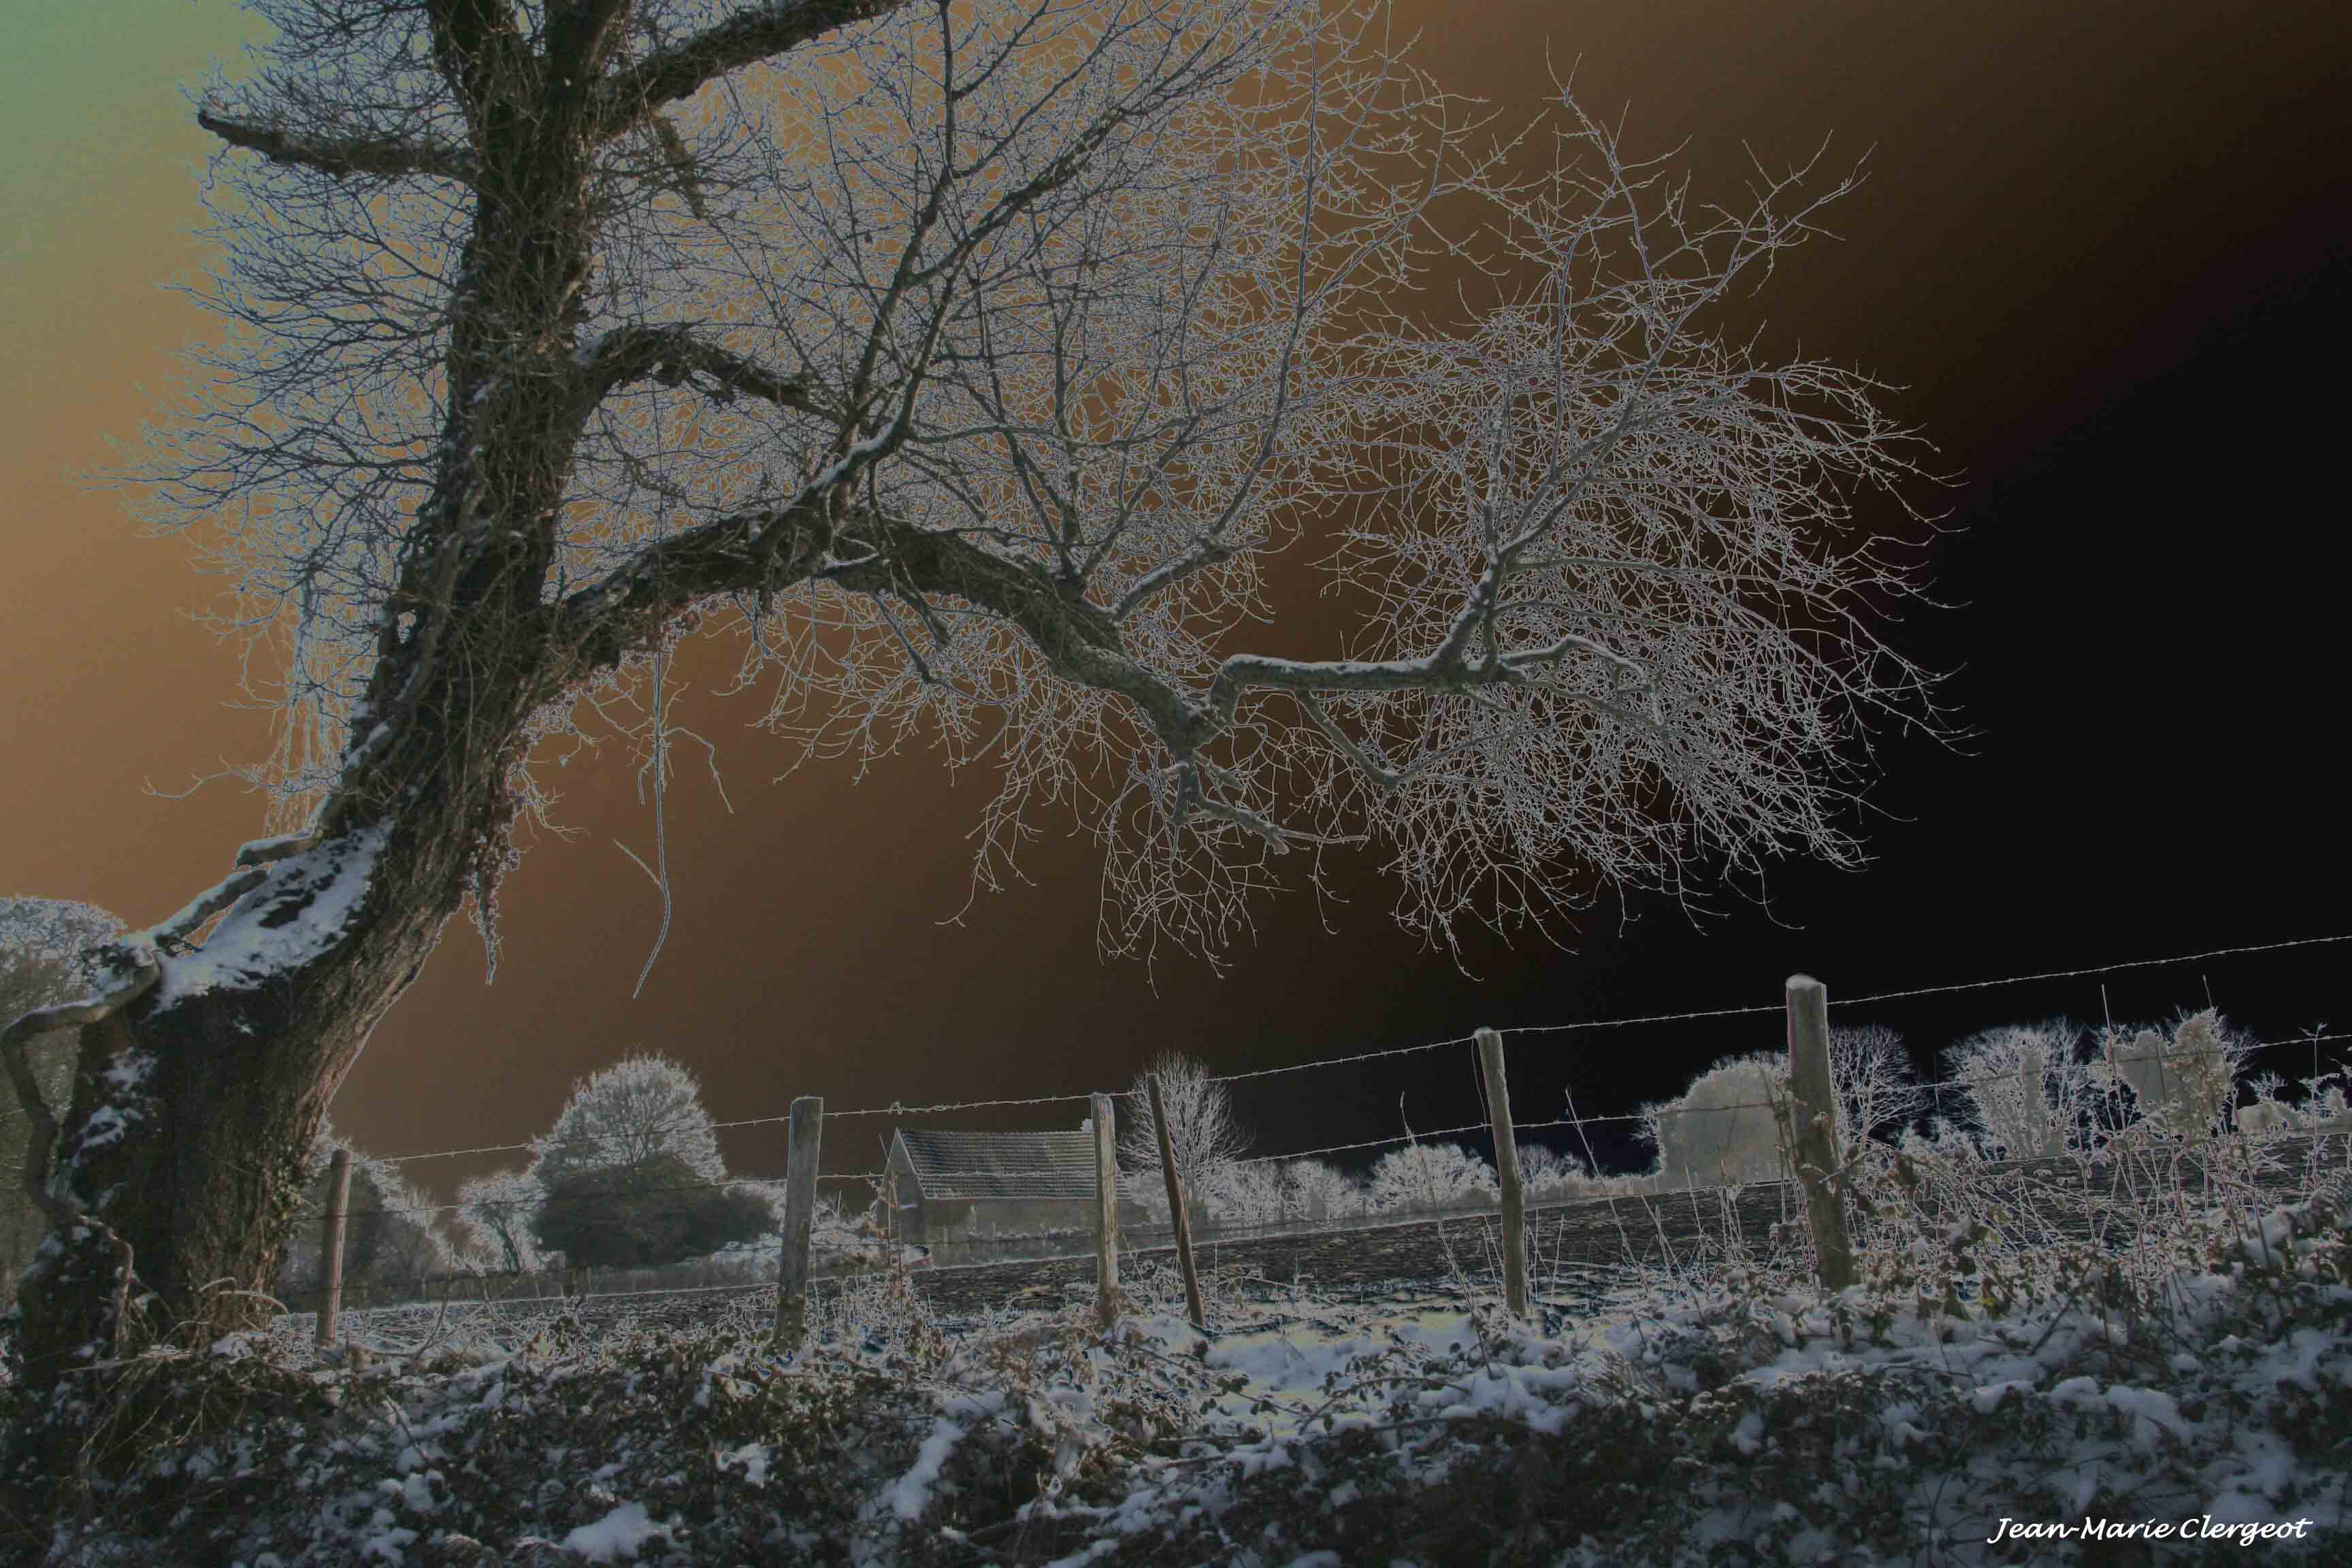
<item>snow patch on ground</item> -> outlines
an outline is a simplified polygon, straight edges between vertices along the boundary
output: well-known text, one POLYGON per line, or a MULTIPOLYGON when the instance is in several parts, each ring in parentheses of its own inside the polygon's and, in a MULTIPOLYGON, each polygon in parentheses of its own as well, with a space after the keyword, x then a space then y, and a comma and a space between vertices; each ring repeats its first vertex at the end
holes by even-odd
POLYGON ((574 1528, 562 1539, 562 1548, 593 1563, 609 1563, 624 1558, 635 1560, 646 1543, 657 1539, 667 1543, 673 1539, 673 1526, 651 1521, 643 1503, 633 1501, 620 1504, 597 1521, 574 1528))

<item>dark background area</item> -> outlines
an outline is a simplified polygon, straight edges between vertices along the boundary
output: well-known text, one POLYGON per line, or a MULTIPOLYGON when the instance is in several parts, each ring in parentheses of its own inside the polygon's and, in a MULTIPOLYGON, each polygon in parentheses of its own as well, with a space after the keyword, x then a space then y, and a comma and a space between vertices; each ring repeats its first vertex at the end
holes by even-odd
MULTIPOLYGON (((654 890, 611 843, 648 847, 652 823, 618 751, 561 774, 575 841, 537 843, 506 890, 506 953, 494 987, 462 923, 377 1036, 333 1109, 339 1126, 383 1153, 519 1139, 546 1129, 572 1079, 635 1047, 667 1049, 700 1071, 721 1119, 779 1113, 802 1092, 839 1107, 1119 1089, 1148 1056, 1173 1046, 1234 1072, 1522 1026, 1777 1004, 1785 974, 1810 970, 1839 997, 2346 932, 2348 847, 2336 753, 2343 716, 2345 298, 2352 275, 2352 105, 2337 5, 1553 4, 1408 5, 1427 65, 1450 85, 1530 110, 1556 68, 1638 149, 1681 143, 1701 185, 1733 193, 1748 156, 1799 161, 1833 133, 1827 167, 1869 153, 1870 178, 1765 296, 1772 331, 1901 385, 1887 405, 1930 437, 1954 487, 1914 497, 1946 516, 1927 563, 1942 610, 1914 609, 1893 640, 1948 679, 1942 697, 1971 735, 1956 745, 1881 733, 1863 872, 1779 866, 1764 905, 1726 890, 1701 917, 1658 900, 1601 900, 1560 946, 1473 942, 1467 973, 1394 929, 1374 866, 1344 869, 1338 903, 1303 889, 1269 902, 1222 979, 1196 962, 1104 963, 1093 940, 1099 870, 1087 841, 1046 839, 1028 859, 1031 885, 967 901, 967 834, 994 784, 911 750, 860 780, 822 765, 772 783, 790 758, 743 725, 754 709, 698 696, 691 717, 719 746, 733 816, 687 753, 668 828, 677 904, 669 944, 640 998, 629 994, 660 917, 654 890)), ((200 259, 189 161, 203 153, 170 89, 250 26, 208 4, 134 36, 119 4, 74 31, 11 42, 0 100, 107 59, 135 132, 99 144, 29 110, 21 130, 51 174, 21 188, 5 268, 5 470, 26 479, 0 509, 13 563, 0 616, 9 699, 0 791, 0 889, 96 900, 143 924, 221 875, 259 807, 226 784, 173 803, 146 794, 262 749, 253 715, 227 710, 235 661, 168 612, 204 599, 171 542, 133 542, 110 496, 78 493, 57 477, 132 431, 193 313, 152 289, 200 259)), ((2148 1022, 2207 1002, 2264 1041, 2352 1019, 2345 944, 2130 971, 2081 977, 1833 1009, 1832 1020, 1895 1026, 1922 1060, 1976 1028, 2055 1016, 2148 1022)), ((1468 1046, 1249 1082, 1241 1105, 1265 1153, 1390 1134, 1477 1119, 1474 1053, 1468 1046)), ((1778 1045, 1779 1019, 1765 1016, 1513 1037, 1520 1118, 1631 1110, 1727 1053, 1778 1045)), ((827 1166, 868 1169, 879 1118, 831 1131, 827 1166)), ((729 1152, 755 1173, 782 1169, 782 1126, 740 1133, 729 1152)), ((1068 1125, 1079 1107, 950 1117, 944 1125, 1068 1125)), ((2300 1075, 2311 1053, 2298 1047, 2262 1064, 2300 1075)), ((481 1163, 414 1172, 446 1185, 481 1163)))

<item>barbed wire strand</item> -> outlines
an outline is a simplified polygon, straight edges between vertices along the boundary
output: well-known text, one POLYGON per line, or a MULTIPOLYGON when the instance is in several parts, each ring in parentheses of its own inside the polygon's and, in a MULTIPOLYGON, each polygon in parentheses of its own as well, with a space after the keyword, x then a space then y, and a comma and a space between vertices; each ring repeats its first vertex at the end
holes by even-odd
POLYGON ((2203 961, 2221 957, 2352 942, 2352 932, 2339 935, 2298 939, 2232 947, 2167 958, 2127 961, 2096 967, 2014 975, 1990 980, 1933 985, 1841 999, 1832 994, 1827 1005, 1850 1006, 1916 996, 2053 979, 2076 978, 2111 973, 2121 971, 2203 961))
MULTIPOLYGON (((1832 994, 1828 1005, 1851 1007, 1873 1003, 2055 979, 2089 977, 2127 970, 2206 961, 2216 958, 2352 942, 2352 933, 2225 948, 2164 958, 2126 961, 2098 966, 2032 973, 1843 997, 1832 994)), ((1781 1005, 1759 1005, 1547 1025, 1512 1026, 1496 1030, 1502 1036, 1547 1034, 1781 1013, 1781 1005)), ((909 1106, 902 1103, 825 1112, 828 1119, 883 1115, 925 1115, 968 1109, 1023 1108, 1090 1100, 1095 1091, 1024 1098, 981 1100, 909 1106)), ((1475 1041, 1472 1035, 1223 1075, 1206 1081, 1223 1083, 1423 1052, 1475 1041)), ((383 1157, 382 1163, 397 1164, 429 1159, 531 1150, 573 1142, 607 1141, 618 1135, 592 1135, 586 1138, 562 1141, 542 1140, 383 1157)), ((778 1124, 790 1120, 788 1113, 711 1123, 715 1131, 778 1124)), ((2290 1042, 2267 1042, 2252 1049, 2270 1048, 2273 1045, 2310 1043, 2305 1037, 2290 1042)), ((1111 1098, 1132 1098, 1134 1089, 1107 1091, 1111 1098)))

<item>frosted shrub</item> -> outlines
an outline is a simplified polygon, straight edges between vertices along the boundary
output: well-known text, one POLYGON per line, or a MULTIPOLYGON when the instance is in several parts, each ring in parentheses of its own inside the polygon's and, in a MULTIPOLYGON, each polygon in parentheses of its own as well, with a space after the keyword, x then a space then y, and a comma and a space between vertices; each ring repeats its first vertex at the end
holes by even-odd
POLYGON ((1646 1130, 1660 1156, 1657 1175, 1660 1190, 1726 1185, 1784 1178, 1788 1173, 1779 1117, 1773 1107, 1787 1097, 1785 1068, 1774 1056, 1761 1055, 1723 1061, 1696 1079, 1680 1100, 1643 1108, 1646 1130))
POLYGON ((2097 1075, 2083 1071, 2074 1059, 2079 1030, 2062 1019, 2039 1025, 2002 1026, 1970 1037, 1950 1051, 1948 1075, 1964 1085, 1982 1136, 1990 1148, 2008 1159, 2054 1157, 2084 1151, 2106 1110, 2106 1089, 2097 1075))
POLYGON ((2292 1108, 2269 1096, 2259 1096, 2254 1101, 2238 1110, 2235 1119, 2237 1131, 2247 1137, 2259 1138, 2288 1131, 2297 1120, 2292 1108))
POLYGON ((1304 1219, 1318 1221, 1361 1214, 1366 1199, 1361 1184, 1349 1174, 1320 1160, 1302 1159, 1284 1163, 1282 1170, 1292 1194, 1297 1213, 1304 1219))
POLYGON ((1290 1206, 1281 1170, 1270 1162, 1234 1163, 1211 1171, 1197 1201, 1218 1224, 1239 1226, 1274 1224, 1289 1215, 1290 1206))
POLYGON ((1518 1152, 1522 1184, 1527 1198, 1532 1202, 1565 1202, 1597 1194, 1598 1188, 1586 1163, 1576 1156, 1563 1154, 1543 1144, 1521 1144, 1518 1152))
POLYGON ((1453 1144, 1416 1143, 1383 1154, 1370 1171, 1367 1185, 1367 1203, 1372 1212, 1386 1213, 1474 1206, 1496 1201, 1499 1188, 1494 1168, 1467 1149, 1453 1144))
POLYGON ((2141 1120, 2156 1132, 2189 1141, 2208 1138, 2230 1120, 2237 1074, 2248 1054, 2246 1042, 2225 1028, 2215 1011, 2209 1009, 2180 1019, 2168 1038, 2160 1030, 2142 1028, 2129 1042, 2113 1042, 2112 1069, 2132 1091, 2141 1120))
POLYGON ((1162 1053, 1137 1076, 1118 1109, 1118 1160, 1121 1170, 1136 1176, 1139 1198, 1164 1221, 1166 1214, 1159 1132, 1148 1090, 1150 1079, 1157 1078, 1168 1120, 1169 1139, 1190 1205, 1206 1202, 1234 1174, 1251 1142, 1234 1109, 1230 1087, 1215 1079, 1199 1058, 1171 1051, 1162 1053))

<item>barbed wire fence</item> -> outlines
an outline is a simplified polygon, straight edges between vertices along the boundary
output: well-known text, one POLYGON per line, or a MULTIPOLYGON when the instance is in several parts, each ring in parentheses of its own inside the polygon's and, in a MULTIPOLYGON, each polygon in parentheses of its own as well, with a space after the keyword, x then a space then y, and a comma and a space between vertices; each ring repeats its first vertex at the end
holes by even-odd
MULTIPOLYGON (((1788 1104, 1773 1098, 1706 1105, 1656 1104, 1635 1110, 1512 1121, 1507 1126, 1491 1119, 1250 1156, 1229 1163, 1236 1171, 1276 1166, 1295 1172, 1307 1162, 1369 1151, 1434 1147, 1441 1140, 1488 1137, 1516 1142, 1522 1134, 1567 1131, 1583 1139, 1589 1128, 1646 1131, 1654 1134, 1664 1119, 1748 1115, 1780 1116, 1788 1104)), ((1826 1005, 1851 1016, 1859 1007, 1937 995, 2064 979, 2084 979, 2218 959, 2352 942, 2352 933, 2227 947, 2171 956, 1829 997, 1826 1005)), ((2332 1075, 2322 1073, 2318 1047, 2352 1039, 2352 1032, 2326 1032, 2323 1026, 2283 1038, 2231 1043, 2204 1052, 2167 1049, 2147 1054, 2117 1050, 2120 1036, 2109 1024, 2102 1034, 2103 1050, 2091 1061, 2049 1061, 2041 1069, 2052 1079, 2112 1085, 2125 1065, 2152 1058, 2161 1063, 2231 1058, 2235 1067, 2268 1052, 2301 1047, 2310 1051, 2309 1073, 2301 1082, 2315 1094, 2332 1075)), ((820 1112, 822 1120, 902 1120, 974 1111, 1031 1110, 1104 1100, 1117 1105, 1139 1094, 1138 1089, 909 1103, 896 1101, 820 1112)), ((1524 1047, 1537 1037, 1714 1020, 1760 1016, 1787 1011, 1785 1004, 1689 1010, 1496 1028, 1496 1072, 1501 1050, 1510 1041, 1524 1047)), ((1478 1034, 1430 1040, 1238 1071, 1203 1081, 1221 1088, 1310 1071, 1358 1067, 1478 1044, 1478 1034)), ((1345 1212, 1253 1217, 1234 1225, 1212 1225, 1202 1239, 1213 1245, 1273 1234, 1295 1234, 1298 1225, 1337 1229, 1391 1223, 1399 1216, 1387 1211, 1354 1206, 1345 1212)), ((396 1170, 427 1162, 518 1152, 537 1156, 552 1148, 614 1142, 627 1134, 527 1139, 376 1157, 373 1163, 396 1170)), ((471 1268, 388 1279, 373 1277, 364 1283, 370 1295, 441 1287, 445 1296, 467 1281, 489 1300, 490 1281, 553 1281, 551 1273, 471 1268)), ((690 1193, 751 1189, 775 1195, 788 1184, 775 1178, 741 1176, 627 1189, 628 1197, 682 1196, 690 1193)), ((893 1170, 813 1171, 807 1184, 835 1189, 864 1187, 878 1205, 898 1176, 893 1170)), ((576 1292, 604 1300, 772 1288, 772 1280, 748 1278, 726 1283, 576 1292)), ((975 1255, 1026 1242, 1067 1244, 1087 1237, 1086 1227, 986 1235, 982 1245, 965 1247, 969 1262, 983 1267, 990 1260, 975 1255)), ((927 1167, 925 1176, 1070 1181, 1076 1169, 1069 1163, 1025 1169, 927 1167)), ((429 1225, 436 1218, 480 1209, 478 1201, 384 1205, 348 1212, 345 1216, 408 1215, 429 1225)), ((1927 1098, 1933 1115, 1948 1121, 1942 1098, 1948 1090, 1961 1105, 1981 1087, 1981 1080, 1954 1076, 1904 1085, 1908 1092, 1927 1098)), ((792 1112, 713 1121, 713 1131, 736 1131, 785 1125, 792 1112)), ((1145 1249, 1168 1245, 1156 1229, 1172 1229, 1172 1209, 1178 1200, 1171 1183, 1167 1205, 1171 1223, 1127 1226, 1145 1249)), ((746 1273, 772 1267, 787 1247, 747 1248, 735 1262, 746 1273)), ((1133 1188, 1114 1184, 1108 1202, 1146 1209, 1154 1205, 1133 1188)), ((1584 1181, 1605 1184, 1608 1179, 1585 1142, 1584 1181)), ((952 1268, 954 1244, 934 1248, 927 1260, 952 1268)), ((1162 1173, 1156 1170, 1128 1173, 1136 1189, 1162 1173)), ((1482 1103, 1491 1089, 1486 1077, 1478 1079, 1482 1103)), ((563 1280, 567 1294, 575 1293, 577 1272, 563 1280)), ((331 1280, 310 1294, 335 1295, 331 1280)), ((1097 1194, 1071 1194, 1067 1201, 1087 1203, 1097 1194)), ((889 1235, 877 1237, 884 1247, 899 1244, 889 1235)), ((657 1268, 625 1271, 633 1276, 657 1273, 657 1268)))

